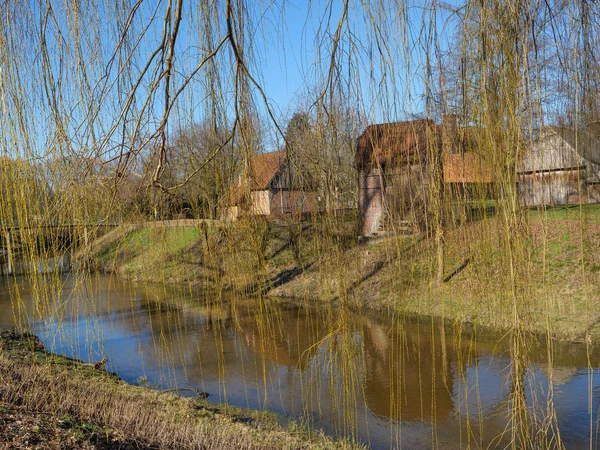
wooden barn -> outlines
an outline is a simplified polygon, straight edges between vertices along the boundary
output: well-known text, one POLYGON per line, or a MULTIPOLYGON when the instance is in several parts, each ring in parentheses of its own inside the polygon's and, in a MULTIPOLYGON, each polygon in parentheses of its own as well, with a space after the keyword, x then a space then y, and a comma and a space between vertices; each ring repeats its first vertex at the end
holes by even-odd
POLYGON ((437 154, 443 165, 440 175, 445 183, 444 190, 461 199, 470 199, 477 193, 492 191, 493 172, 483 159, 469 149, 473 140, 470 130, 448 125, 439 125, 431 120, 416 120, 412 121, 370 125, 358 139, 356 163, 359 174, 359 235, 370 236, 384 231, 403 228, 400 223, 420 228, 429 207, 429 184, 432 180, 430 163, 431 156, 437 154))
POLYGON ((279 216, 308 214, 317 212, 318 206, 316 192, 301 189, 293 169, 284 150, 260 154, 253 157, 248 167, 240 177, 239 181, 232 194, 232 206, 228 212, 228 218, 233 220, 243 214, 270 216, 279 216))
POLYGON ((587 129, 576 131, 570 128, 558 127, 546 127, 538 139, 531 144, 517 166, 517 186, 522 206, 547 206, 589 203, 596 203, 600 201, 600 167, 597 153, 598 141, 593 130, 587 129))

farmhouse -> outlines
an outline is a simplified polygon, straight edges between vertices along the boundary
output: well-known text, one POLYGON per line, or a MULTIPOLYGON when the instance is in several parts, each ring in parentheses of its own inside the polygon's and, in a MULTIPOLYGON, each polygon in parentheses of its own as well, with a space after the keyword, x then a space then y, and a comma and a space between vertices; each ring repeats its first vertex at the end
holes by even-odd
POLYGON ((425 221, 430 202, 428 185, 438 177, 442 178, 444 189, 451 197, 469 200, 481 195, 491 195, 494 180, 492 168, 476 153, 470 149, 475 146, 475 133, 469 128, 458 128, 449 124, 438 125, 431 120, 415 120, 403 122, 370 125, 358 139, 356 163, 359 174, 359 232, 363 237, 391 229, 401 228, 400 222, 413 227, 422 227, 425 221), (433 175, 431 162, 434 155, 441 161, 442 169, 439 175, 433 175))
POLYGON ((229 210, 228 215, 230 219, 234 219, 243 214, 270 216, 300 215, 317 212, 317 200, 315 191, 304 189, 307 183, 300 183, 299 176, 283 150, 253 156, 247 168, 241 175, 232 193, 232 206, 229 210))
POLYGON ((570 128, 550 126, 544 129, 537 140, 531 144, 517 166, 517 184, 522 206, 546 206, 591 203, 597 203, 600 199, 600 163, 598 151, 598 141, 593 127, 575 131, 570 128))

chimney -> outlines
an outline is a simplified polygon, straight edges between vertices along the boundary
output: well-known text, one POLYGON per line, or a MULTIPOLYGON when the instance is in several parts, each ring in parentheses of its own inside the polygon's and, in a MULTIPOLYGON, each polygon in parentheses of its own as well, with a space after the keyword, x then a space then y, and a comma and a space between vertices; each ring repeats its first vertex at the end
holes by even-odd
POLYGON ((458 115, 451 113, 445 113, 442 117, 442 139, 443 153, 453 154, 459 152, 458 131, 458 115))

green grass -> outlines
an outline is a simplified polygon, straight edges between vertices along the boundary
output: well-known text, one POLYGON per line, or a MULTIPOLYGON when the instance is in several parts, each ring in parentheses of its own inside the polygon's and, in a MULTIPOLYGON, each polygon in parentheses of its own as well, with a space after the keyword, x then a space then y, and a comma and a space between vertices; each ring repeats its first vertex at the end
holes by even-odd
POLYGON ((561 220, 580 220, 598 222, 600 221, 600 204, 584 204, 582 205, 572 205, 549 207, 545 209, 539 208, 531 209, 527 210, 529 220, 548 220, 552 221, 561 220))
POLYGON ((101 271, 116 272, 127 278, 142 281, 150 281, 174 283, 197 281, 204 275, 201 246, 201 234, 199 229, 195 227, 150 227, 146 228, 123 230, 115 233, 112 239, 105 239, 94 255, 94 263, 101 271))
MULTIPOLYGON (((328 298, 353 304, 356 308, 391 309, 405 313, 444 317, 450 320, 466 321, 501 329, 508 328, 513 324, 512 308, 513 298, 506 266, 508 262, 502 236, 502 220, 497 216, 447 230, 445 236, 445 275, 449 275, 469 258, 471 264, 439 288, 432 285, 435 269, 435 249, 432 241, 427 239, 416 241, 405 238, 389 237, 370 245, 351 247, 338 255, 331 254, 289 283, 272 290, 273 295, 299 297, 307 301, 312 298, 328 298)), ((585 212, 590 221, 571 220, 571 210, 552 211, 545 215, 530 215, 524 235, 515 241, 515 251, 521 256, 519 293, 517 299, 523 325, 531 331, 544 332, 549 319, 552 333, 557 338, 572 340, 585 340, 589 329, 595 340, 600 339, 600 305, 596 300, 600 295, 600 223, 590 219, 600 216, 600 206, 586 205, 585 212)))
POLYGON ((102 238, 94 248, 93 265, 102 271, 118 273, 122 277, 138 281, 201 285, 219 286, 240 291, 254 290, 258 279, 269 279, 269 274, 283 271, 299 263, 304 259, 310 260, 314 245, 306 245, 314 239, 314 234, 310 225, 300 231, 283 222, 270 222, 267 227, 260 221, 240 221, 233 227, 211 228, 207 230, 208 242, 203 231, 195 227, 145 228, 116 230, 111 236, 102 238), (292 233, 301 243, 302 251, 298 254, 293 251, 292 233), (258 248, 264 232, 264 248, 258 248))

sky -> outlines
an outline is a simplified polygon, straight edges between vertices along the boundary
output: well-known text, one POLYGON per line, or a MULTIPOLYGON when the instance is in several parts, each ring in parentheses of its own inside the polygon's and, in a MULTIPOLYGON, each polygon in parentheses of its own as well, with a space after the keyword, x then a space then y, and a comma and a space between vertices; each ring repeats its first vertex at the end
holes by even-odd
MULTIPOLYGON (((350 9, 349 31, 358 39, 368 44, 353 55, 359 66, 353 73, 354 81, 359 80, 360 85, 357 90, 362 97, 361 107, 369 118, 375 121, 403 120, 414 114, 424 114, 425 105, 422 100, 424 86, 420 76, 423 72, 423 49, 417 43, 423 39, 422 21, 427 19, 419 1, 414 3, 407 11, 408 24, 388 22, 388 30, 397 27, 397 34, 388 49, 388 62, 394 66, 395 73, 386 73, 388 89, 381 89, 383 74, 379 64, 376 45, 368 42, 372 31, 367 29, 359 11, 350 9), (407 33, 406 43, 399 43, 404 25, 407 33), (388 98, 381 98, 387 94, 388 98)), ((286 5, 285 12, 285 23, 277 24, 273 27, 279 35, 261 56, 261 70, 268 97, 277 112, 289 117, 298 106, 307 87, 318 71, 318 55, 315 51, 315 37, 319 24, 319 19, 328 15, 324 2, 313 2, 309 13, 308 1, 297 0, 286 5)), ((447 20, 450 15, 445 11, 439 11, 437 19, 440 46, 446 51, 456 24, 447 20)), ((330 31, 332 35, 341 14, 341 2, 334 2, 330 16, 330 31)), ((447 3, 455 7, 460 2, 455 0, 447 3)), ((325 64, 320 68, 325 70, 329 67, 325 64)))
MULTIPOLYGON (((161 43, 169 1, 101 0, 73 2, 35 0, 30 2, 8 2, 0 21, 0 107, 0 128, 8 130, 0 140, 0 150, 13 156, 30 151, 41 157, 53 153, 110 158, 126 148, 150 148, 159 136, 165 101, 165 51, 154 57, 161 43), (149 69, 141 78, 130 110, 127 102, 134 85, 149 60, 149 69), (134 16, 127 33, 122 32, 133 10, 134 16), (117 45, 123 34, 127 34, 124 45, 117 45), (42 37, 47 46, 47 56, 42 49, 42 37)), ((349 18, 344 24, 337 64, 344 106, 361 117, 361 124, 399 121, 427 115, 425 97, 426 77, 425 54, 433 55, 432 32, 434 28, 442 55, 449 50, 460 25, 459 17, 448 10, 464 4, 464 0, 350 0, 349 18), (434 19, 429 8, 434 3, 440 6, 434 19)), ((310 109, 328 73, 333 37, 345 0, 245 0, 251 20, 246 22, 246 36, 252 36, 253 55, 247 54, 251 73, 264 89, 268 104, 282 130, 296 110, 310 109)), ((182 25, 177 41, 171 94, 182 86, 184 80, 206 55, 203 4, 219 5, 214 15, 216 25, 211 35, 217 42, 226 35, 224 1, 207 2, 185 0, 182 25)), ((207 121, 214 108, 207 104, 207 72, 199 71, 171 111, 166 132, 170 140, 182 129, 207 121)), ((234 108, 234 80, 231 50, 226 42, 218 56, 222 89, 217 96, 224 110, 221 128, 231 127, 234 108)), ((553 78, 543 94, 544 106, 560 113, 575 89, 566 74, 565 91, 554 88, 553 78)), ((255 89, 254 98, 263 123, 270 129, 269 149, 278 148, 277 135, 260 94, 255 89)), ((564 70, 550 58, 546 77, 564 70)), ((577 35, 568 30, 571 20, 567 16, 562 23, 564 36, 577 35)), ((549 35, 546 51, 553 57, 553 36, 549 35)), ((444 67, 451 73, 458 68, 444 67)))
MULTIPOLYGON (((50 90, 42 80, 51 73, 58 95, 56 101, 65 119, 74 150, 100 145, 96 141, 110 134, 110 141, 103 146, 118 151, 123 130, 135 127, 134 117, 119 117, 130 88, 149 57, 160 43, 165 2, 144 2, 134 19, 134 38, 129 44, 134 50, 135 60, 121 73, 117 62, 127 64, 127 48, 123 47, 113 62, 109 62, 129 12, 109 0, 82 4, 81 10, 65 10, 65 3, 53 3, 53 14, 48 16, 46 2, 32 3, 26 15, 9 23, 23 40, 16 40, 14 50, 20 59, 15 65, 15 92, 26 90, 29 97, 20 99, 26 103, 33 130, 38 132, 41 147, 49 148, 60 144, 52 113, 50 90), (49 45, 49 71, 41 70, 43 57, 36 42, 43 33, 49 45), (76 23, 74 13, 85 17, 103 17, 107 20, 98 26, 89 27, 86 22, 76 23), (158 14, 138 42, 136 37, 154 13, 158 14), (121 119, 125 126, 113 127, 121 119), (33 51, 28 51, 27 44, 32 44, 33 51)), ((356 109, 370 122, 403 120, 424 112, 423 95, 423 49, 419 45, 423 40, 424 2, 414 1, 406 12, 407 22, 368 8, 373 2, 350 1, 349 21, 343 25, 343 39, 338 51, 342 82, 346 88, 348 106, 356 109), (373 40, 373 24, 377 25, 385 40, 373 40), (380 54, 384 55, 388 66, 382 67, 380 54), (371 23, 363 19, 367 13, 373 16, 371 23)), ((249 68, 264 89, 270 106, 283 127, 296 110, 307 106, 307 90, 312 88, 312 96, 328 72, 332 38, 342 13, 343 0, 257 0, 247 4, 257 7, 251 12, 256 62, 249 68)), ((198 13, 194 2, 184 2, 184 19, 178 40, 177 73, 190 73, 202 57, 200 30, 194 30, 189 18, 198 13)), ((179 111, 173 115, 169 133, 194 121, 202 121, 203 73, 199 73, 179 101, 179 111)), ((162 87, 151 99, 152 116, 141 124, 151 131, 162 114, 164 101, 162 87)), ((157 63, 141 81, 136 108, 141 108, 161 68, 157 63)), ((442 27, 443 18, 439 15, 440 42, 445 46, 452 31, 442 27)), ((255 95, 259 109, 266 116, 265 106, 259 95, 255 95)), ((231 96, 231 86, 225 86, 225 95, 231 96)), ((398 2, 382 2, 390 9, 398 2)), ((175 87, 183 80, 176 75, 175 87)), ((224 19, 219 17, 219 26, 223 27, 224 19)), ((223 35, 221 28, 215 35, 223 35)))

